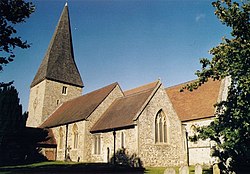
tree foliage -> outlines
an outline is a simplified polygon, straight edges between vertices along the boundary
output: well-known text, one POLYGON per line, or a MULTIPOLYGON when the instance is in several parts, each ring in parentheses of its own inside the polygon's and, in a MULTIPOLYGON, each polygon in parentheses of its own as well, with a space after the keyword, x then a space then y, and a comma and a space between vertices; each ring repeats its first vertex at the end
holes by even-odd
POLYGON ((26 2, 23 0, 1 0, 0 3, 0 53, 1 51, 0 58, 0 71, 4 70, 3 69, 3 65, 5 65, 13 61, 15 57, 14 50, 17 47, 21 47, 19 48, 25 49, 30 47, 30 44, 27 43, 27 41, 22 41, 21 37, 17 35, 17 31, 14 27, 16 24, 25 22, 27 18, 29 18, 31 13, 34 12, 34 7, 32 3, 30 2, 26 2))
POLYGON ((26 128, 26 122, 28 114, 26 113, 22 114, 22 107, 19 103, 19 100, 17 90, 12 86, 6 86, 4 87, 0 87, 0 155, 0 165, 17 163, 21 163, 25 162, 30 159, 34 159, 31 157, 36 154, 36 148, 37 142, 44 141, 48 134, 49 133, 45 130, 34 128, 26 128))
POLYGON ((210 139, 216 142, 216 146, 214 148, 214 154, 220 161, 219 166, 223 173, 230 173, 234 172, 238 173, 242 166, 249 167, 250 163, 250 92, 250 2, 249 0, 233 2, 230 0, 219 0, 212 3, 215 8, 215 13, 221 22, 232 29, 230 38, 224 38, 220 44, 210 50, 210 54, 213 56, 211 60, 204 58, 200 60, 202 67, 201 71, 197 71, 195 75, 199 76, 197 81, 184 87, 186 89, 192 90, 197 88, 208 81, 209 77, 215 80, 220 80, 226 77, 230 77, 230 84, 228 88, 228 95, 226 100, 216 104, 216 119, 209 125, 198 129, 198 137, 194 137, 192 138, 210 139))

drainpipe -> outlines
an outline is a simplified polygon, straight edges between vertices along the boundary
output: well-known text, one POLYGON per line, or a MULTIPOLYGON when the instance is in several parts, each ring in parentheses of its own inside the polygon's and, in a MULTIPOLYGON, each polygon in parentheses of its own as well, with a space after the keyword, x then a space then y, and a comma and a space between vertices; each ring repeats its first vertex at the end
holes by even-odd
POLYGON ((65 146, 65 162, 67 159, 67 148, 68 150, 67 146, 68 134, 68 123, 66 126, 66 133, 65 146))

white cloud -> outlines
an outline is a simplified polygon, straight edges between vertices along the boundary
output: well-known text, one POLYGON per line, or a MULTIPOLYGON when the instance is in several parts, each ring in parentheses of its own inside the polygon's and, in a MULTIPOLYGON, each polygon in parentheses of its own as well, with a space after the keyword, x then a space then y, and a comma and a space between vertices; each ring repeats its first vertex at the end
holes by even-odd
POLYGON ((196 14, 195 21, 198 22, 202 19, 206 17, 205 14, 198 14, 197 16, 196 14))

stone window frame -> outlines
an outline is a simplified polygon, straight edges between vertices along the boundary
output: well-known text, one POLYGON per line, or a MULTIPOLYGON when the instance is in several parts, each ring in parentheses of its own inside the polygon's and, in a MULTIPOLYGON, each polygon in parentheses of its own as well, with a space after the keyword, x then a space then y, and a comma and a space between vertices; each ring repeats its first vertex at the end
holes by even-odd
MULTIPOLYGON (((197 134, 197 127, 199 127, 195 124, 192 124, 190 127, 190 131, 189 135, 191 136, 195 136, 193 135, 197 134)), ((193 141, 195 142, 191 142, 194 144, 198 144, 198 141, 193 141)))
POLYGON ((169 121, 166 115, 162 109, 160 109, 156 114, 154 121, 154 133, 155 143, 158 144, 169 144, 170 139, 169 138, 169 121))
POLYGON ((62 89, 62 93, 63 95, 67 95, 68 87, 67 86, 63 86, 62 89))
POLYGON ((61 126, 59 129, 59 150, 62 150, 63 148, 63 129, 61 126))
POLYGON ((121 147, 121 148, 125 148, 125 140, 126 138, 125 133, 126 132, 122 131, 120 137, 120 141, 121 145, 120 143, 121 147))
POLYGON ((72 133, 73 137, 72 136, 73 143, 72 141, 73 144, 72 145, 73 149, 78 149, 79 139, 79 133, 78 129, 79 131, 77 124, 74 124, 72 129, 73 135, 72 133))
POLYGON ((101 134, 96 134, 95 136, 94 134, 93 141, 94 141, 93 144, 94 145, 93 148, 93 154, 96 155, 101 155, 101 152, 102 148, 101 147, 102 143, 101 138, 102 140, 101 134))

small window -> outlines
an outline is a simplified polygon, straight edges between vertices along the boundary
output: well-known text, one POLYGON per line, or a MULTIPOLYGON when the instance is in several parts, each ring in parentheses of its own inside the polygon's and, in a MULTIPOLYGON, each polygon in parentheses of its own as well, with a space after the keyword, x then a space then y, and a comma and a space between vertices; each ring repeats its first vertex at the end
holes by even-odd
POLYGON ((59 149, 63 149, 63 131, 61 126, 59 129, 59 138, 60 136, 59 141, 59 149))
POLYGON ((101 154, 101 136, 100 135, 96 135, 95 137, 94 135, 94 154, 99 155, 101 154))
POLYGON ((60 102, 59 98, 56 102, 57 106, 58 106, 60 102))
POLYGON ((121 148, 124 148, 125 146, 125 137, 124 132, 121 132, 121 148))
POLYGON ((76 124, 74 124, 73 129, 73 145, 74 149, 77 149, 78 147, 78 128, 76 124))
MULTIPOLYGON (((197 134, 197 127, 194 125, 193 124, 190 128, 190 135, 193 136, 197 134)), ((196 144, 199 142, 197 141, 195 141, 192 143, 196 144)))
POLYGON ((63 86, 62 90, 62 94, 66 95, 67 93, 67 87, 65 86, 63 86))

